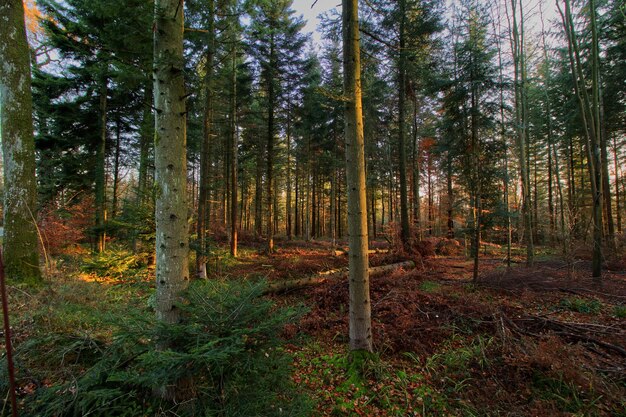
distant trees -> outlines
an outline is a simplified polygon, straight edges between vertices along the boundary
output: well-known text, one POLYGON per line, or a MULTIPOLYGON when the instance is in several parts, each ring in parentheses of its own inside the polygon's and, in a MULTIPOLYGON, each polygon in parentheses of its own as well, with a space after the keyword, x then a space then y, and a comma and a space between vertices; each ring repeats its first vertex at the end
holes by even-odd
POLYGON ((266 112, 266 128, 267 126, 265 157, 265 185, 266 203, 265 208, 267 251, 271 254, 274 250, 274 235, 277 229, 275 216, 276 198, 276 137, 278 130, 277 112, 285 102, 285 93, 290 93, 285 90, 288 86, 286 71, 298 70, 298 62, 306 39, 300 32, 304 24, 301 18, 295 18, 291 8, 292 0, 278 0, 274 1, 259 0, 252 2, 251 14, 252 20, 251 29, 255 42, 250 44, 250 49, 257 62, 266 112))
POLYGON ((36 190, 31 87, 30 56, 26 35, 23 4, 21 0, 12 0, 0 3, 0 61, 0 136, 2 143, 4 178, 4 225, 3 243, 4 261, 6 274, 9 278, 33 283, 41 280, 36 219, 36 190))
MULTIPOLYGON (((622 166, 624 98, 622 52, 624 41, 618 2, 594 3, 597 12, 573 2, 567 19, 564 2, 560 2, 567 25, 555 26, 561 37, 542 36, 526 24, 531 11, 516 0, 502 1, 490 14, 482 1, 455 2, 451 13, 444 13, 444 3, 434 0, 372 0, 361 4, 360 48, 368 239, 397 233, 406 249, 426 234, 466 238, 477 261, 481 241, 518 242, 526 246, 527 260, 532 262, 535 245, 556 244, 568 250, 575 240, 584 241, 596 230, 595 274, 604 256, 611 256, 613 237, 622 228, 624 183, 622 166), (537 56, 528 45, 534 38, 545 39, 537 56), (601 169, 592 177, 588 167, 601 169), (598 141, 587 140, 593 132, 598 141)), ((311 46, 290 0, 188 0, 184 47, 185 117, 188 128, 185 189, 191 214, 191 245, 195 253, 197 277, 207 277, 207 262, 216 242, 229 239, 234 257, 238 238, 261 238, 268 252, 273 252, 275 238, 331 239, 333 246, 346 235, 348 223, 346 166, 338 162, 344 150, 345 98, 342 91, 341 20, 331 13, 323 20, 321 53, 311 46)), ((112 2, 73 0, 62 2, 41 0, 47 44, 61 60, 52 67, 42 62, 34 75, 36 149, 40 205, 59 210, 69 200, 93 196, 94 224, 90 230, 94 251, 104 250, 106 241, 125 237, 153 239, 151 209, 157 194, 154 184, 154 85, 152 79, 151 6, 144 1, 112 2), (121 7, 133 13, 118 14, 121 7)))

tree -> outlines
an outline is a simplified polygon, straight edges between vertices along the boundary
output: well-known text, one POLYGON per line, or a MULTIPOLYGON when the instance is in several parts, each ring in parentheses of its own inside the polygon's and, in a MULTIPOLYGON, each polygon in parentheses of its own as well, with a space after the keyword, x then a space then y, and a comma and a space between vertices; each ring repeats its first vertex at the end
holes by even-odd
POLYGON ((275 186, 276 138, 278 131, 278 122, 276 112, 282 100, 283 84, 282 73, 297 61, 306 40, 300 31, 304 24, 301 18, 293 16, 294 12, 291 8, 292 0, 279 0, 275 1, 261 0, 256 0, 253 4, 252 14, 253 20, 251 27, 255 41, 251 48, 252 55, 257 59, 260 71, 260 76, 266 100, 266 170, 266 211, 267 251, 271 254, 274 250, 275 214, 275 186))
MULTIPOLYGON (((46 74, 43 67, 35 73, 37 129, 36 147, 39 152, 38 169, 43 203, 53 205, 66 189, 72 192, 93 187, 95 202, 94 249, 99 252, 104 251, 107 231, 108 193, 107 156, 122 147, 131 148, 119 140, 111 143, 112 123, 117 131, 116 139, 121 139, 122 129, 132 133, 140 123, 135 123, 138 114, 150 115, 145 110, 152 91, 147 87, 151 56, 149 51, 151 32, 148 4, 141 0, 112 0, 102 1, 71 0, 61 3, 50 0, 41 0, 48 18, 43 22, 48 45, 55 48, 62 61, 59 69, 46 74), (129 12, 122 17, 118 13, 122 7, 129 12), (77 179, 86 176, 92 180, 77 179)), ((139 142, 141 157, 139 175, 139 195, 145 194, 147 181, 147 162, 149 129, 143 127, 139 142)), ((114 175, 119 172, 120 159, 114 157, 114 175)), ((117 198, 117 181, 113 180, 113 201, 117 198)), ((144 116, 144 125, 150 118, 144 116)))
POLYGON ((369 289, 367 207, 366 195, 362 104, 358 9, 357 0, 342 0, 344 84, 345 116, 346 176, 348 199, 349 263, 350 315, 349 319, 350 347, 351 351, 362 351, 369 352, 373 351, 371 321, 371 307, 369 289))
POLYGON ((187 185, 186 154, 186 120, 185 89, 183 75, 183 44, 184 14, 182 1, 176 0, 157 0, 155 4, 154 27, 154 81, 153 85, 155 114, 155 177, 156 207, 155 211, 156 229, 156 311, 157 319, 167 323, 176 323, 179 319, 179 311, 175 305, 189 281, 188 260, 187 185))
POLYGON ((585 145, 592 195, 593 243, 592 276, 599 280, 601 276, 602 258, 603 223, 602 212, 602 166, 600 146, 601 125, 599 103, 600 98, 599 91, 598 58, 597 31, 595 24, 595 5, 593 1, 590 2, 590 15, 592 38, 592 61, 591 65, 592 71, 591 92, 588 91, 587 82, 581 58, 581 53, 573 17, 569 0, 564 0, 565 12, 557 2, 568 44, 568 52, 572 77, 584 133, 586 140, 585 145), (592 97, 590 100, 589 93, 592 97))
POLYGON ((529 135, 528 128, 528 90, 525 35, 524 25, 525 21, 522 2, 518 0, 511 0, 511 16, 506 13, 509 20, 510 40, 514 64, 515 116, 515 124, 517 132, 517 145, 519 160, 522 189, 522 212, 527 252, 527 265, 532 266, 534 259, 533 226, 531 209, 532 203, 531 198, 528 150, 529 135))
POLYGON ((35 218, 36 202, 35 158, 33 132, 30 57, 25 28, 23 4, 21 0, 9 0, 0 5, 0 58, 3 62, 0 66, 0 135, 2 142, 5 192, 4 197, 4 236, 3 241, 6 273, 8 277, 29 282, 36 282, 41 280, 36 224, 35 218))

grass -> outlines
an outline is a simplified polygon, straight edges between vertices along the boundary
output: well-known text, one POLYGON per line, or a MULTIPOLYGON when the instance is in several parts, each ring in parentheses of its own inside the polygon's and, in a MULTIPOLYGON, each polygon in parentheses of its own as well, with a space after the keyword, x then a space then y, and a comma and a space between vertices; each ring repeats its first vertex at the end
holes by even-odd
POLYGON ((560 302, 559 306, 564 309, 575 312, 586 314, 596 315, 600 312, 602 308, 602 304, 598 300, 594 299, 589 300, 581 298, 575 297, 563 299, 560 302))
POLYGON ((626 306, 622 305, 615 305, 613 309, 613 315, 618 318, 626 318, 626 306))
POLYGON ((419 287, 421 291, 428 293, 434 293, 438 291, 440 289, 441 285, 438 283, 431 281, 426 280, 422 282, 419 287))

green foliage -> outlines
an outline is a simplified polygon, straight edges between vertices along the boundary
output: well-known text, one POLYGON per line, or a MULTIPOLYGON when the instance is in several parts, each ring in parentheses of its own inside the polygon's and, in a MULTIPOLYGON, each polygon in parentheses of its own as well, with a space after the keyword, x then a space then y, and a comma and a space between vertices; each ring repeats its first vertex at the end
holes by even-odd
MULTIPOLYGON (((111 344, 103 350, 96 362, 90 357, 74 355, 77 362, 84 360, 84 371, 68 382, 41 389, 27 404, 25 415, 104 416, 142 416, 168 412, 177 415, 201 416, 258 415, 304 415, 307 408, 306 400, 295 393, 290 378, 290 358, 281 347, 280 333, 284 325, 298 317, 300 311, 294 308, 277 310, 272 302, 260 297, 262 289, 259 285, 204 282, 192 285, 185 297, 187 301, 180 305, 182 320, 176 324, 159 323, 140 315, 126 319, 130 324, 116 333, 111 344), (176 402, 155 399, 154 393, 167 386, 172 387, 176 402)), ((83 352, 89 349, 90 343, 81 343, 73 347, 74 351, 83 352)))
POLYGON ((479 335, 467 343, 454 336, 449 343, 450 349, 442 353, 433 355, 426 361, 426 369, 433 369, 439 367, 443 367, 451 372, 466 373, 470 366, 474 363, 478 364, 482 368, 486 367, 489 363, 486 352, 493 342, 493 338, 486 337, 479 335))
POLYGON ((420 285, 420 290, 424 292, 431 293, 437 292, 440 289, 441 285, 435 282, 431 281, 423 281, 420 285))
POLYGON ((580 415, 591 416, 600 415, 594 406, 601 396, 595 394, 592 386, 587 390, 579 386, 572 382, 567 381, 562 378, 557 378, 551 377, 537 371, 533 376, 532 386, 535 394, 540 398, 545 400, 554 401, 561 410, 580 415))
POLYGON ((602 308, 602 304, 596 299, 588 300, 581 298, 575 297, 570 298, 562 299, 559 306, 565 309, 576 312, 588 314, 598 314, 602 308))
POLYGON ((619 318, 626 318, 626 306, 622 305, 618 305, 620 306, 614 306, 613 311, 614 316, 618 317, 619 318))
POLYGON ((91 256, 85 259, 81 267, 82 271, 88 273, 92 273, 101 277, 110 277, 120 279, 134 277, 141 273, 147 261, 148 254, 133 254, 127 251, 121 250, 109 250, 109 251, 91 256))

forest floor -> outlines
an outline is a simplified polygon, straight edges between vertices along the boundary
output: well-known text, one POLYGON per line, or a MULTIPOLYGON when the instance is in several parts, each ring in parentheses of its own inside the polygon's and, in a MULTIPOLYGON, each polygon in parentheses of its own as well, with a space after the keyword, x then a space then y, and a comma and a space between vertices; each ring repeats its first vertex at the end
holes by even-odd
MULTIPOLYGON (((523 416, 626 416, 626 270, 605 271, 600 284, 589 278, 590 262, 580 259, 569 265, 550 254, 540 256, 532 269, 518 262, 507 268, 497 247, 481 257, 480 281, 471 281, 472 262, 459 249, 444 255, 415 256, 416 268, 399 270, 371 279, 371 297, 375 358, 364 367, 365 380, 357 380, 347 375, 348 287, 346 280, 335 280, 269 296, 279 305, 305 304, 308 310, 298 322, 285 327, 286 348, 294 357, 293 381, 312 398, 317 416, 475 416, 498 415, 523 416)), ((145 305, 152 291, 153 271, 142 260, 121 250, 99 259, 81 251, 58 258, 51 284, 38 290, 9 285, 16 350, 28 349, 32 334, 48 335, 47 341, 39 338, 38 359, 18 358, 20 397, 28 396, 40 385, 71 374, 78 360, 72 346, 81 346, 79 356, 90 350, 81 345, 110 338, 114 322, 138 305, 145 305), (75 344, 66 349, 61 363, 44 352, 54 351, 55 332, 69 334, 75 344)), ((328 242, 282 241, 276 255, 263 255, 258 247, 242 245, 241 256, 235 261, 217 249, 208 266, 213 279, 265 279, 271 283, 308 276, 347 266, 347 255, 334 256, 328 242)), ((371 267, 406 260, 390 253, 370 254, 371 267)), ((95 355, 100 348, 97 343, 91 349, 95 355)))

